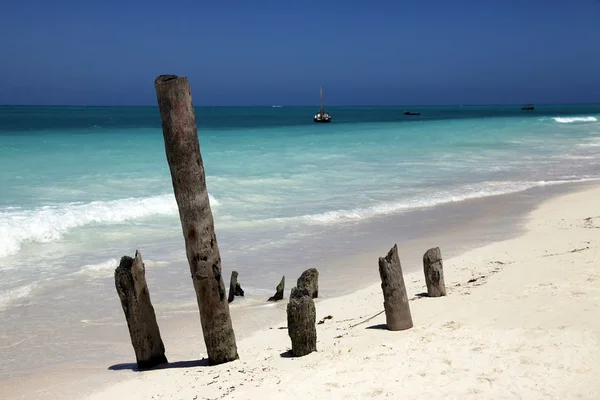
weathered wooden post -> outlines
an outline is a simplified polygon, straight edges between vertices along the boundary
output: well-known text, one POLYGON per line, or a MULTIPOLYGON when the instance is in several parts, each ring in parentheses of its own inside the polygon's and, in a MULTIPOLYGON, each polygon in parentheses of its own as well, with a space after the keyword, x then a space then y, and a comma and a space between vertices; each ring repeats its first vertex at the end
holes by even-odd
POLYGON ((298 279, 297 282, 297 287, 301 288, 305 287, 310 290, 308 291, 312 298, 318 298, 318 278, 319 274, 317 269, 311 268, 304 271, 298 279))
POLYGON ((275 295, 269 298, 268 301, 278 301, 283 299, 284 290, 285 286, 285 276, 283 276, 280 282, 277 286, 275 295))
POLYGON ((379 271, 382 282, 381 286, 383 292, 386 321, 388 329, 392 331, 404 330, 413 327, 412 318, 406 290, 402 272, 401 264, 399 259, 397 245, 395 244, 385 257, 379 257, 379 271))
POLYGON ((119 265, 114 272, 115 286, 126 318, 132 345, 134 349, 139 369, 148 369, 167 362, 164 346, 161 337, 154 310, 151 301, 145 278, 145 267, 140 253, 136 250, 135 259, 128 256, 122 257, 119 265))
POLYGON ((429 249, 424 255, 423 260, 424 272, 428 295, 430 297, 440 297, 446 295, 446 291, 444 279, 442 258, 440 249, 438 247, 429 249))
POLYGON ((289 301, 287 307, 288 333, 292 343, 292 354, 296 357, 300 357, 308 354, 316 350, 317 333, 316 332, 316 310, 314 302, 310 294, 309 289, 293 287, 291 292, 289 301))
POLYGON ((240 285, 237 281, 238 276, 238 272, 233 270, 231 276, 230 281, 230 285, 228 298, 228 302, 230 303, 234 301, 235 296, 244 296, 244 292, 240 285))
POLYGON ((238 359, 237 348, 225 289, 221 273, 221 262, 205 179, 205 174, 200 150, 194 109, 192 103, 191 91, 187 78, 173 75, 161 75, 154 80, 161 120, 167 160, 170 168, 175 197, 178 207, 186 248, 187 257, 197 297, 205 343, 210 363, 214 365, 238 359))

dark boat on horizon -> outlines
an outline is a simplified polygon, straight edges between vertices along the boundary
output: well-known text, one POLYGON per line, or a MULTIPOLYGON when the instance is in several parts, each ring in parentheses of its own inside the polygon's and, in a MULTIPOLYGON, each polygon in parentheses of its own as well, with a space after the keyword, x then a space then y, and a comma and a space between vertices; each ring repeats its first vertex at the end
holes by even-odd
POLYGON ((321 123, 327 123, 331 122, 331 116, 324 110, 323 105, 323 100, 322 87, 320 87, 320 109, 318 113, 314 116, 314 122, 321 123))
POLYGON ((520 109, 522 110, 525 111, 531 111, 536 109, 534 108, 533 104, 528 104, 524 106, 520 109))
POLYGON ((420 114, 420 112, 414 112, 406 111, 405 110, 404 115, 413 116, 419 116, 420 114))

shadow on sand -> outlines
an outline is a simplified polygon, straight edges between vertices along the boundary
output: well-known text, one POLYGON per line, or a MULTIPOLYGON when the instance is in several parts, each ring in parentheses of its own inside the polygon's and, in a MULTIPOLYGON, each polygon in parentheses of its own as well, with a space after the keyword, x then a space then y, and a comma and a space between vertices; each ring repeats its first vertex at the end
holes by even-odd
POLYGON ((285 351, 280 354, 280 357, 283 358, 294 358, 293 354, 291 349, 286 351, 285 351))
POLYGON ((161 364, 150 369, 139 369, 137 363, 128 363, 116 364, 109 367, 108 366, 108 370, 115 371, 128 370, 137 371, 135 372, 151 370, 183 368, 202 367, 210 366, 208 358, 204 358, 200 360, 179 361, 161 364))
POLYGON ((374 325, 366 327, 365 329, 385 330, 388 330, 387 324, 376 324, 378 325, 374 325))

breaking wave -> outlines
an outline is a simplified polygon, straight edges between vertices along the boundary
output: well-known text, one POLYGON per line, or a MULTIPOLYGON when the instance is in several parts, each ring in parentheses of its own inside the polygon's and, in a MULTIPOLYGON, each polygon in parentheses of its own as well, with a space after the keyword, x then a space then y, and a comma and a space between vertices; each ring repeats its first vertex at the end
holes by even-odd
POLYGON ((366 219, 415 209, 432 207, 443 204, 493 196, 514 193, 541 186, 599 180, 600 178, 587 178, 583 179, 518 182, 487 182, 476 185, 469 185, 454 191, 441 191, 426 198, 418 197, 399 202, 390 202, 363 208, 357 208, 349 210, 339 210, 300 216, 268 219, 264 222, 276 222, 280 223, 301 222, 312 224, 328 224, 349 221, 358 221, 366 219))
MULTIPOLYGON (((11 207, 0 211, 0 257, 5 257, 18 252, 23 243, 48 243, 58 240, 65 234, 73 229, 95 224, 117 224, 137 219, 160 215, 176 215, 178 211, 173 194, 166 194, 142 198, 128 198, 109 201, 95 201, 87 203, 69 203, 45 206, 30 210, 11 207)), ((219 202, 209 193, 210 202, 213 207, 218 206, 219 202)))
POLYGON ((590 116, 586 116, 588 117, 555 117, 553 118, 556 122, 565 124, 567 123, 588 122, 596 122, 598 121, 596 117, 590 116))

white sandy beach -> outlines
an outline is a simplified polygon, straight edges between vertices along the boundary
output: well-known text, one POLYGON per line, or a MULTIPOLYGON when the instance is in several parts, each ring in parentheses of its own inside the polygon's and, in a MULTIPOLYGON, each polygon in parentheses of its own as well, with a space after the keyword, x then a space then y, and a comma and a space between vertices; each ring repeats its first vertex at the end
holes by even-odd
MULTIPOLYGON (((532 212, 527 221, 525 234, 517 238, 485 246, 444 262, 448 296, 435 299, 416 297, 410 303, 415 328, 394 333, 378 327, 386 322, 383 314, 353 327, 383 310, 381 290, 378 283, 348 296, 317 301, 317 320, 331 314, 331 319, 317 326, 318 352, 299 358, 281 357, 291 348, 286 328, 283 303, 281 324, 267 328, 238 343, 240 360, 225 365, 170 368, 139 373, 125 370, 112 373, 127 374, 132 378, 85 397, 90 400, 121 399, 245 399, 322 398, 483 399, 597 399, 600 388, 600 321, 597 316, 600 299, 600 250, 600 211, 597 207, 600 187, 589 188, 549 200, 532 212)), ((409 297, 425 291, 423 273, 405 274, 409 297)), ((377 277, 377 262, 374 258, 371 267, 377 277)), ((186 335, 192 343, 203 338, 186 335)))

